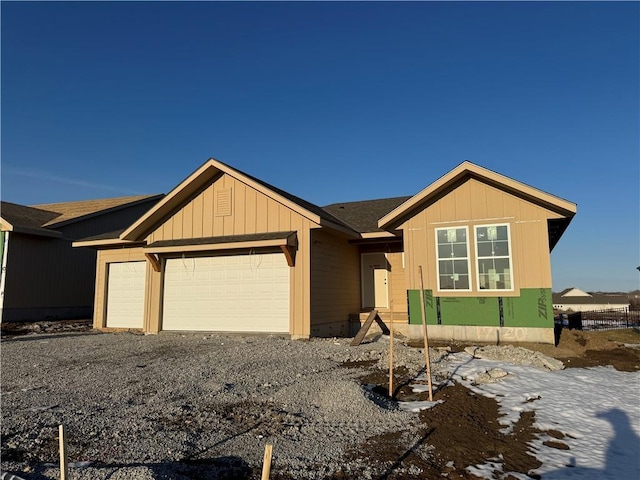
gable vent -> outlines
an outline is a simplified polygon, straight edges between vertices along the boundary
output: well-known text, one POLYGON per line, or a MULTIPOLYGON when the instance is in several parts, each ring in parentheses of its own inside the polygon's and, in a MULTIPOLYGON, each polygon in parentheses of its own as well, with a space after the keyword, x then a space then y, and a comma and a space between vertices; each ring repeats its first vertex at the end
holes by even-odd
POLYGON ((227 188, 225 189, 217 190, 216 193, 215 212, 215 216, 228 216, 232 214, 232 188, 227 188))

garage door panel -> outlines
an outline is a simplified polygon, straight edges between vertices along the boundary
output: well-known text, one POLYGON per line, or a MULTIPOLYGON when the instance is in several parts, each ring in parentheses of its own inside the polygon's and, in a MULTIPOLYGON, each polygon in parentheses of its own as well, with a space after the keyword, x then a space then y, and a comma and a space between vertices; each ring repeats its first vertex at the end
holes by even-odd
POLYGON ((187 259, 167 259, 165 266, 165 277, 163 311, 163 330, 262 332, 280 332, 285 333, 289 331, 289 285, 290 271, 283 254, 244 255, 209 257, 199 257, 187 259), (195 269, 190 275, 185 266, 192 264, 195 269))
POLYGON ((144 317, 144 301, 146 262, 140 261, 138 262, 127 262, 109 263, 108 268, 108 274, 106 326, 112 328, 142 328, 144 317))

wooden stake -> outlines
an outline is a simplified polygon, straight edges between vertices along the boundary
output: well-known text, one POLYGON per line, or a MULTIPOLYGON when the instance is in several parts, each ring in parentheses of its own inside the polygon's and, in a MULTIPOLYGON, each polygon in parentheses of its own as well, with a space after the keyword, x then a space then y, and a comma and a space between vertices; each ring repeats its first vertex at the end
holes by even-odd
POLYGON ((270 475, 271 462, 272 458, 272 444, 265 444, 265 448, 262 473, 261 480, 268 480, 270 475))
POLYGON ((394 397, 393 396, 393 355, 394 339, 394 335, 393 318, 390 324, 390 338, 389 361, 389 389, 388 393, 390 398, 394 397))
POLYGON ((389 335, 390 335, 389 363, 389 391, 388 393, 390 398, 393 398, 393 367, 394 369, 393 360, 394 338, 394 310, 393 291, 391 287, 391 279, 392 271, 388 271, 388 290, 390 293, 390 325, 389 327, 390 331, 389 335))
POLYGON ((67 456, 66 449, 66 439, 64 435, 64 429, 63 425, 59 425, 59 438, 60 460, 60 480, 67 480, 68 478, 67 456))
POLYGON ((423 277, 422 266, 419 266, 419 271, 421 291, 421 311, 423 330, 423 335, 425 351, 426 363, 426 371, 428 383, 429 397, 429 401, 433 401, 432 386, 430 363, 426 320, 425 301, 424 282, 423 277))

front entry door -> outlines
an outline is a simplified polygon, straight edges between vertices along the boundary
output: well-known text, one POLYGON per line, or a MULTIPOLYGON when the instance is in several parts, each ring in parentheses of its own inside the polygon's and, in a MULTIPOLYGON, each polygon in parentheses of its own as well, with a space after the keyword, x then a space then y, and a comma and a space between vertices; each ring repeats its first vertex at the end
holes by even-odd
POLYGON ((363 309, 374 308, 388 308, 389 304, 388 291, 389 264, 384 253, 362 253, 361 258, 362 294, 362 305, 363 309))

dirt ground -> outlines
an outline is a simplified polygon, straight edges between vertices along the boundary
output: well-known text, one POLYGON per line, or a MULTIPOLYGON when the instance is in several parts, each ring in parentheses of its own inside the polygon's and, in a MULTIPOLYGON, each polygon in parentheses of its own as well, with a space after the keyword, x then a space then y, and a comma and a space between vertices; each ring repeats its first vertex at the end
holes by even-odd
MULTIPOLYGON (((504 471, 521 473, 533 478, 540 478, 529 471, 541 465, 529 452, 529 441, 544 433, 534 427, 535 412, 524 413, 510 434, 501 433, 499 407, 496 400, 478 395, 458 384, 434 392, 434 400, 447 400, 419 414, 424 428, 409 450, 404 451, 398 446, 406 443, 396 441, 405 432, 395 432, 369 438, 364 444, 354 446, 347 452, 348 456, 367 460, 372 464, 394 463, 377 479, 384 480, 449 478, 453 479, 477 479, 465 469, 501 456, 504 460, 504 471), (422 445, 429 445, 433 454, 426 460, 416 452, 422 445), (416 471, 415 475, 406 472, 416 471)), ((566 329, 561 333, 558 345, 522 344, 517 345, 562 360, 567 368, 577 368, 610 365, 621 371, 640 371, 640 349, 630 346, 640 344, 640 333, 634 329, 587 332, 566 329)), ((91 330, 91 321, 68 321, 64 322, 42 322, 35 324, 4 324, 1 328, 2 338, 19 335, 91 330)), ((388 372, 375 369, 372 362, 344 364, 345 368, 359 369, 363 373, 360 379, 363 384, 376 385, 373 391, 387 396, 388 372)), ((399 400, 427 400, 427 393, 416 394, 409 388, 410 374, 404 369, 400 368, 395 371, 394 383, 397 387, 393 396, 399 400)), ((569 449, 563 441, 564 433, 556 431, 544 432, 556 440, 545 442, 550 448, 569 449)), ((462 351, 469 344, 431 343, 433 347, 449 346, 453 351, 462 351)), ((335 474, 330 480, 343 480, 351 477, 335 474)), ((290 480, 285 476, 276 474, 271 477, 276 480, 290 480)), ((511 479, 515 477, 507 475, 499 478, 511 479)))
MULTIPOLYGON (((505 434, 500 431, 498 404, 496 400, 477 395, 460 384, 434 392, 434 400, 448 400, 420 413, 420 417, 425 427, 423 434, 415 446, 423 442, 433 447, 434 456, 428 463, 410 451, 400 452, 394 449, 396 433, 371 439, 368 443, 353 451, 351 455, 369 456, 371 462, 400 459, 403 467, 414 464, 424 472, 412 478, 441 478, 444 473, 448 479, 474 479, 479 478, 466 471, 466 467, 484 463, 501 455, 504 459, 504 471, 523 473, 532 478, 541 478, 529 471, 540 466, 540 462, 528 452, 528 443, 543 431, 534 428, 535 412, 526 412, 510 434, 505 434)), ((513 344, 563 361, 567 369, 610 365, 620 371, 640 371, 640 349, 624 346, 640 344, 640 332, 633 329, 588 332, 565 329, 561 334, 558 346, 526 343, 513 344)), ((427 400, 427 394, 413 394, 406 385, 410 378, 400 370, 394 377, 394 384, 401 386, 395 393, 396 398, 403 400, 427 400)), ((379 386, 378 392, 384 395, 388 384, 388 371, 366 373, 362 378, 363 383, 373 383, 379 386)), ((562 449, 570 448, 563 442, 564 433, 556 431, 544 432, 557 440, 545 443, 548 447, 562 449)), ((448 346, 454 351, 461 351, 470 344, 433 343, 429 346, 439 347, 448 346)), ((391 469, 382 479, 409 479, 407 475, 396 477, 391 469)), ((515 477, 506 475, 507 480, 515 477)))

